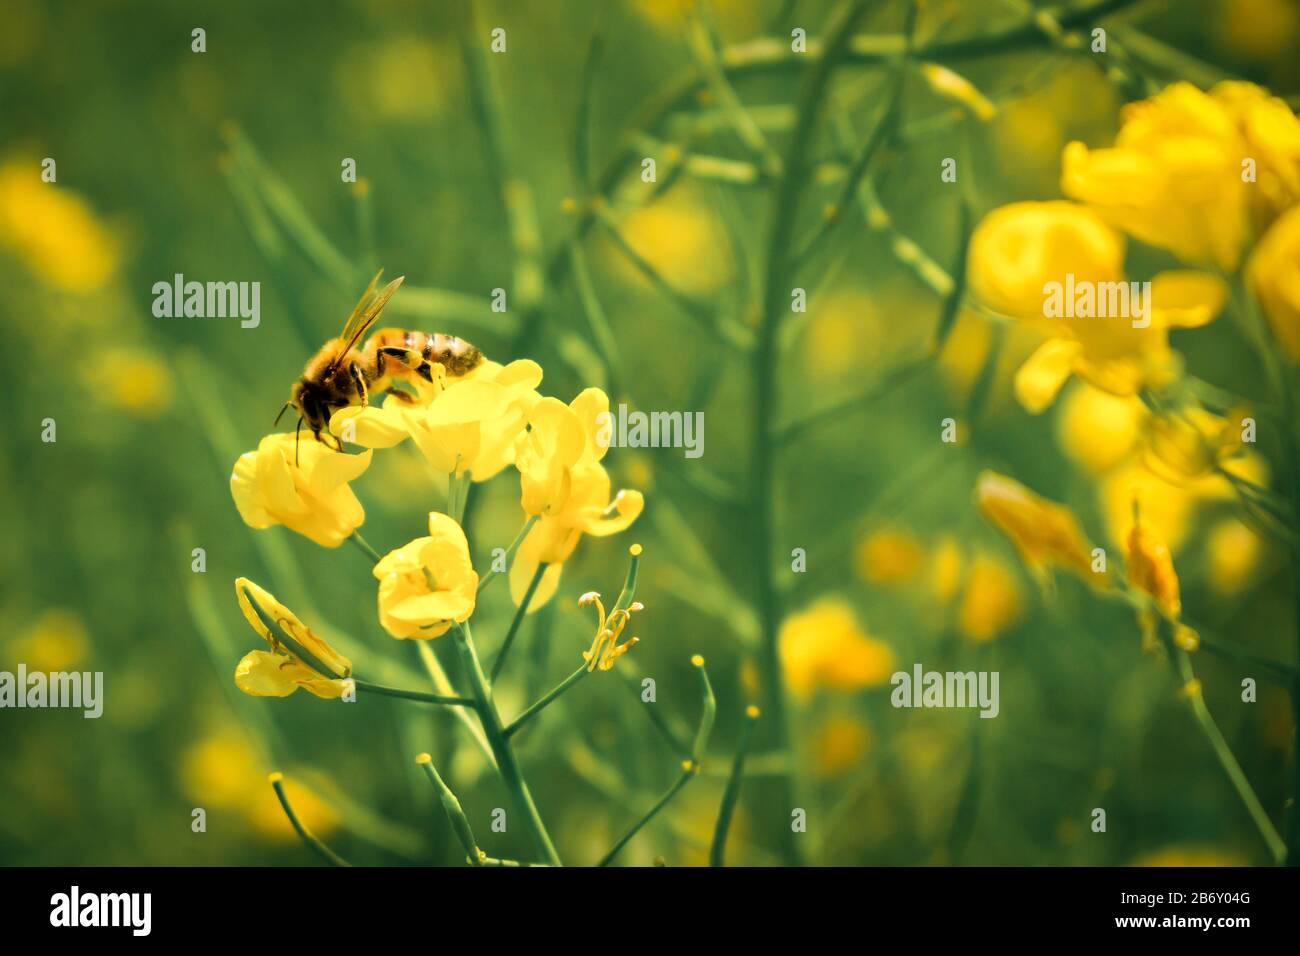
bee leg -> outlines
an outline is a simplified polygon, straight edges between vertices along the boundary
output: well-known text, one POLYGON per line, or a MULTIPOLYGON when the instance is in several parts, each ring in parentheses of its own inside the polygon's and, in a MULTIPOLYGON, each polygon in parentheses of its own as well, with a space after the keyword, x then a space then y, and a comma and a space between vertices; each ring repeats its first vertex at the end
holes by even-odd
POLYGON ((352 378, 361 397, 360 405, 364 406, 369 404, 369 399, 368 390, 364 376, 355 364, 349 365, 349 371, 352 378))
POLYGON ((415 372, 427 381, 432 382, 433 378, 429 362, 418 352, 394 346, 386 346, 378 349, 380 355, 394 358, 408 369, 415 372))
POLYGON ((400 401, 406 404, 416 404, 417 400, 414 396, 407 392, 396 388, 388 388, 385 394, 395 397, 400 401))

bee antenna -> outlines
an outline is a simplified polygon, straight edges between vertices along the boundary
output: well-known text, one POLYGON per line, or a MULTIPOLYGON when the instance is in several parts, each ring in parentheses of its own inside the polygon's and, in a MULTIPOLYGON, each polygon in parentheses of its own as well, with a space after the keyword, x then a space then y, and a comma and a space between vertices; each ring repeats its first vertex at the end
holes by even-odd
POLYGON ((299 467, 299 458, 298 453, 300 441, 300 433, 303 420, 301 416, 299 416, 297 426, 295 430, 295 467, 299 467))
POLYGON ((280 411, 277 415, 273 424, 273 427, 277 426, 285 411, 292 407, 292 402, 286 402, 282 407, 280 411))

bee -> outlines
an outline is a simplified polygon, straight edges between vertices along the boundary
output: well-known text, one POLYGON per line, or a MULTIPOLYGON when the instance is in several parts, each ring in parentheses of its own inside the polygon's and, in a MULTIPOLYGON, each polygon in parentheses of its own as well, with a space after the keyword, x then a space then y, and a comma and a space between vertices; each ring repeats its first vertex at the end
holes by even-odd
POLYGON ((449 376, 460 377, 482 364, 483 354, 476 346, 454 336, 395 328, 377 329, 359 349, 358 344, 404 281, 404 276, 396 278, 376 292, 382 270, 373 278, 348 318, 339 336, 326 342, 308 363, 276 420, 291 407, 299 413, 297 435, 305 423, 316 440, 340 452, 343 443, 327 429, 331 415, 344 407, 368 404, 370 393, 383 391, 409 403, 416 400, 411 394, 394 387, 396 381, 434 381, 433 364, 441 364, 449 376))

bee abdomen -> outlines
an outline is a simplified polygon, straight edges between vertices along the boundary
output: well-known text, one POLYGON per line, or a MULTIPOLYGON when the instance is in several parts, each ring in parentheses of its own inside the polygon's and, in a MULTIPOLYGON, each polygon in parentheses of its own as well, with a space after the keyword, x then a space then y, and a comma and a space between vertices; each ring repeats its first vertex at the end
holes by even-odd
POLYGON ((457 337, 440 333, 431 333, 420 331, 391 328, 377 331, 367 344, 366 350, 395 347, 419 354, 425 362, 441 364, 452 375, 463 375, 477 367, 483 360, 483 353, 474 345, 457 337))

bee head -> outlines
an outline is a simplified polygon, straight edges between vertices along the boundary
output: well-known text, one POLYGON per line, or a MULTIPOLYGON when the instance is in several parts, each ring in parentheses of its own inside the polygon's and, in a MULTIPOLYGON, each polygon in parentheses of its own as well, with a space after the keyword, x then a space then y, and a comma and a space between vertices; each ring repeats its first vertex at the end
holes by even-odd
POLYGON ((320 432, 328 429, 330 409, 325 394, 306 379, 301 379, 292 385, 290 403, 299 413, 314 435, 319 436, 320 432))

